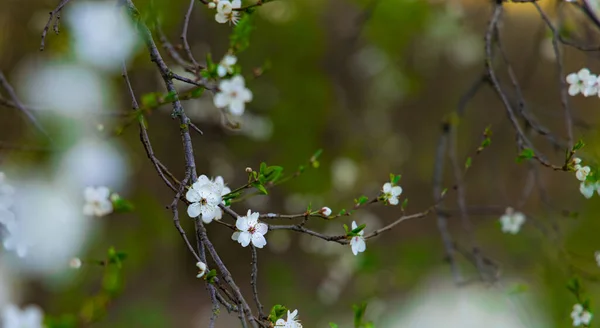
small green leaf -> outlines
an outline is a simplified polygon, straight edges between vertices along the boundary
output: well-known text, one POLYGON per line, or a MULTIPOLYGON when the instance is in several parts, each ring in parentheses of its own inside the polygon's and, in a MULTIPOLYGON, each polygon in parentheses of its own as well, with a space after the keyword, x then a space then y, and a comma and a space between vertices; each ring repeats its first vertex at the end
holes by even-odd
POLYGON ((359 234, 366 226, 366 224, 362 224, 348 233, 349 236, 355 236, 359 235, 359 234))
POLYGON ((393 180, 392 183, 394 185, 398 185, 399 182, 402 176, 400 175, 396 175, 393 180))
POLYGON ((405 198, 401 206, 401 210, 404 211, 407 207, 408 202, 408 198, 405 198))
POLYGON ((159 103, 159 98, 160 94, 153 92, 155 93, 150 93, 142 95, 141 102, 143 107, 147 107, 152 108, 157 107, 159 103))
POLYGON ((346 214, 346 210, 344 209, 342 209, 338 214, 339 216, 344 215, 346 214))
POLYGON ((440 196, 443 197, 444 197, 448 190, 448 188, 444 188, 442 191, 440 196))
POLYGON ((572 277, 568 282, 566 288, 570 291, 578 298, 581 290, 581 286, 579 278, 575 277, 572 277))
POLYGON ((217 275, 216 269, 211 269, 206 275, 205 277, 206 281, 210 283, 214 283, 214 280, 217 275))
POLYGON ((330 328, 338 328, 340 327, 336 324, 332 322, 330 322, 329 325, 330 328))
POLYGON ((268 319, 270 322, 274 323, 279 319, 286 313, 288 309, 284 306, 278 304, 273 306, 270 312, 268 319))
POLYGON ((134 210, 134 206, 132 203, 125 199, 120 197, 115 197, 112 201, 114 211, 120 213, 130 212, 134 210))
POLYGON ((354 317, 354 326, 355 328, 359 328, 361 326, 364 319, 365 311, 366 313, 367 304, 368 303, 364 302, 359 305, 353 305, 354 317))
POLYGON ((472 163, 472 159, 471 157, 467 157, 467 159, 465 163, 465 169, 469 169, 471 167, 472 163))
POLYGON ((357 199, 355 199, 355 203, 358 205, 362 205, 367 203, 368 201, 368 197, 363 195, 364 196, 361 196, 357 199))
POLYGON ((199 87, 194 89, 193 89, 190 95, 192 99, 193 98, 196 99, 196 98, 200 98, 203 94, 205 89, 203 87, 199 87))
POLYGON ((164 102, 168 102, 169 103, 174 101, 178 99, 176 91, 172 91, 168 93, 167 93, 164 98, 164 102))
POLYGON ((528 148, 524 148, 526 149, 523 149, 517 158, 516 162, 519 163, 523 162, 524 160, 528 160, 534 157, 534 151, 528 148))
POLYGON ((585 143, 580 139, 573 147, 573 151, 576 151, 584 147, 585 145, 585 143))
POLYGON ((345 224, 343 224, 344 229, 347 236, 349 233, 349 227, 345 224))
POLYGON ((259 191, 263 194, 266 195, 268 194, 268 192, 266 188, 259 182, 254 182, 252 185, 259 191))

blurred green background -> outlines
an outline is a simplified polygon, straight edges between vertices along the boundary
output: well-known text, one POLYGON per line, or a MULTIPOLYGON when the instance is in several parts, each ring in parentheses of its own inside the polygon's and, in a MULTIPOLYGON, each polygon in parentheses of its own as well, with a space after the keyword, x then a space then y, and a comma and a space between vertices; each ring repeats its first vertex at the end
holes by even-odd
MULTIPOLYGON (((262 212, 301 213, 311 201, 314 207, 329 206, 336 212, 352 206, 354 197, 376 195, 390 173, 402 174, 403 197, 409 197, 408 213, 420 212, 433 203, 432 180, 435 152, 442 124, 456 109, 459 99, 482 74, 484 66, 484 34, 492 6, 485 1, 347 0, 278 0, 260 7, 253 15, 254 29, 249 48, 238 56, 254 99, 247 107, 240 132, 223 127, 210 95, 184 102, 187 114, 205 135, 192 134, 199 174, 221 175, 232 188, 246 183, 245 167, 257 169, 261 161, 282 166, 291 174, 318 149, 324 149, 320 165, 270 193, 232 205, 239 214, 251 209, 262 212), (258 78, 251 73, 258 67, 265 69, 258 78)), ((574 273, 587 277, 582 283, 597 312, 598 270, 593 254, 599 247, 598 197, 585 201, 572 174, 540 168, 541 192, 537 187, 525 202, 522 196, 529 172, 527 163, 517 164, 514 132, 495 93, 486 85, 474 96, 456 129, 460 163, 476 149, 486 125, 493 129, 492 146, 476 157, 465 179, 467 204, 488 208, 483 215, 471 215, 482 253, 500 265, 500 284, 482 289, 509 299, 534 318, 522 327, 570 327, 569 313, 576 300, 564 286, 574 273), (529 219, 518 235, 502 234, 497 220, 508 205, 527 213, 529 219), (576 218, 563 214, 566 210, 580 213, 576 218)), ((368 242, 367 251, 355 257, 341 245, 325 245, 297 233, 278 231, 267 233, 268 246, 259 252, 259 291, 266 308, 278 303, 299 311, 304 327, 326 327, 331 320, 349 328, 352 316, 351 305, 368 300, 367 318, 382 327, 413 327, 390 318, 410 308, 409 303, 419 298, 421 285, 436 286, 431 280, 452 280, 433 214, 425 218, 405 222, 392 231, 368 242)), ((117 137, 111 132, 124 127, 122 118, 90 117, 87 128, 104 127, 98 134, 124 143, 129 164, 128 190, 120 194, 135 203, 135 212, 101 218, 102 226, 91 238, 87 253, 82 258, 101 259, 111 245, 129 255, 124 263, 122 293, 109 305, 107 317, 93 327, 207 327, 211 309, 204 283, 195 278, 195 262, 173 226, 171 212, 166 209, 173 195, 157 176, 140 143, 136 125, 129 126, 117 137)), ((504 46, 522 85, 528 107, 543 124, 562 137, 565 133, 556 67, 547 30, 532 5, 507 3, 501 31, 504 46)), ((0 68, 14 81, 23 65, 45 58, 69 58, 69 30, 64 25, 59 36, 49 33, 46 51, 39 52, 40 33, 56 1, 36 0, 2 0, 0 15, 0 68)), ((75 312, 99 287, 103 268, 85 264, 66 287, 56 288, 25 279, 20 287, 23 302, 40 304, 49 316, 75 312)), ((217 61, 228 51, 230 26, 214 23, 213 12, 197 3, 189 27, 189 42, 198 61, 210 54, 217 61)), ((185 173, 178 123, 170 118, 168 105, 146 116, 155 153, 180 179, 185 173)), ((250 301, 250 251, 231 241, 228 228, 211 223, 208 235, 250 301)), ((586 140, 585 159, 597 160, 598 98, 570 98, 576 119, 575 136, 586 140)), ((188 0, 153 0, 134 1, 142 13, 157 12, 170 42, 178 44, 188 0)), ((339 235, 353 219, 367 224, 367 231, 385 225, 401 215, 399 207, 374 206, 338 222, 309 221, 309 228, 339 235)), ((165 90, 159 75, 145 49, 140 48, 128 68, 138 100, 146 93, 165 90)), ((33 128, 14 109, 0 107, 0 141, 12 144, 37 143, 33 128)), ((566 23, 576 36, 593 45, 599 35, 578 10, 563 7, 566 23)), ((583 68, 598 69, 597 55, 563 47, 565 73, 583 68)), ((131 102, 119 73, 111 77, 110 110, 128 112, 131 102)), ((454 192, 450 192, 444 206, 450 211, 449 228, 456 242, 466 250, 469 240, 459 222, 454 192)), ((0 164, 17 161, 40 163, 45 154, 0 148, 0 164)), ((554 150, 543 137, 533 134, 530 139, 556 164, 564 158, 564 150, 554 150)), ((237 327, 237 318, 223 310, 216 327, 237 327)), ((466 277, 477 278, 472 263, 459 255, 457 260, 466 277)), ((193 225, 180 205, 184 227, 192 239, 193 225)), ((443 185, 450 188, 455 182, 448 162, 443 185)), ((505 66, 498 64, 497 71, 511 95, 505 66)), ((555 17, 556 2, 540 1, 551 17, 555 17)), ((163 56, 174 71, 185 73, 162 51, 163 56)), ((482 288, 477 283, 460 289, 482 288)), ((520 319, 523 313, 508 311, 520 319)), ((69 131, 52 131, 67 136, 69 131)))

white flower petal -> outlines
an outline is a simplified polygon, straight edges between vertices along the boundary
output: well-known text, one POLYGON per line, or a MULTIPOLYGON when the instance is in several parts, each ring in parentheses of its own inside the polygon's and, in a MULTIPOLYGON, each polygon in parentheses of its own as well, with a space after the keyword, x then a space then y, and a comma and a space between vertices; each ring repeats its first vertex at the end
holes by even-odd
POLYGON ((245 105, 244 101, 238 98, 234 98, 236 99, 231 99, 229 105, 229 110, 232 115, 239 116, 243 115, 243 114, 245 110, 245 105))
POLYGON ((246 247, 249 245, 252 238, 252 236, 249 232, 245 231, 241 231, 243 232, 240 232, 238 240, 240 244, 244 247, 246 247))
POLYGON ((197 190, 193 188, 192 188, 188 190, 186 194, 186 200, 190 202, 198 202, 201 200, 201 196, 197 190))
POLYGON ((264 235, 268 232, 268 225, 264 223, 260 222, 259 223, 255 225, 255 234, 259 234, 264 235))
POLYGON ((187 211, 188 216, 194 218, 198 217, 201 213, 201 207, 200 203, 193 203, 188 206, 187 211))
POLYGON ((263 235, 258 233, 254 233, 253 235, 252 233, 252 242, 255 247, 259 248, 263 248, 266 244, 267 243, 266 240, 263 235))

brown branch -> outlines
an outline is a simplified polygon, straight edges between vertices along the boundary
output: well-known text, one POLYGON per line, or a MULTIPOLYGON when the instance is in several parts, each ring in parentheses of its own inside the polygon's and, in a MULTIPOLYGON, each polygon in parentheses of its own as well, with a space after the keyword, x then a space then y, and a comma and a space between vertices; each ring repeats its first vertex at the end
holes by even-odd
POLYGON ((41 42, 40 51, 43 51, 45 48, 45 39, 51 23, 54 17, 55 19, 56 16, 56 21, 54 25, 54 30, 57 35, 58 33, 58 21, 60 18, 60 12, 62 9, 70 0, 61 0, 57 7, 52 11, 49 14, 50 16, 42 32, 41 38, 41 42))

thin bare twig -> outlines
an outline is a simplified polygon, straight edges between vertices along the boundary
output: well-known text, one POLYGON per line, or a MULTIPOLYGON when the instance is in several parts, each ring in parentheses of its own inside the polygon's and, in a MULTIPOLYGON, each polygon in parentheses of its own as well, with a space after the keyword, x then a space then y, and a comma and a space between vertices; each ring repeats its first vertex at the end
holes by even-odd
POLYGON ((70 0, 61 0, 59 4, 54 10, 49 13, 50 16, 42 32, 41 39, 40 51, 43 51, 45 48, 45 39, 51 23, 54 17, 55 19, 56 16, 56 21, 54 26, 54 30, 58 35, 58 21, 60 18, 60 12, 62 9, 70 0))

